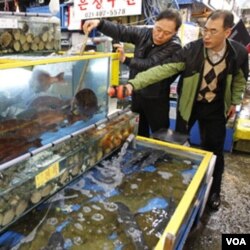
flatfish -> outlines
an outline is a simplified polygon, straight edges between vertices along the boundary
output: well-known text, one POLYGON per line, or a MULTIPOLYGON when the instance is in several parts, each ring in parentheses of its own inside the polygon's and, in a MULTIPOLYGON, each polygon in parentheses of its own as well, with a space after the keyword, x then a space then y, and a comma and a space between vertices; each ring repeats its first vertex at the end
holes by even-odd
POLYGON ((57 97, 53 96, 46 95, 48 96, 39 96, 32 100, 29 104, 29 108, 32 108, 37 110, 44 109, 53 109, 51 110, 59 109, 65 105, 66 103, 65 101, 57 97))
POLYGON ((135 248, 135 249, 140 250, 145 250, 149 249, 147 245, 143 236, 143 233, 140 228, 135 219, 134 215, 130 210, 124 203, 120 202, 116 202, 114 203, 118 205, 118 220, 119 222, 123 227, 126 234, 132 241, 135 248))
POLYGON ((64 245, 65 241, 61 233, 59 232, 54 232, 49 239, 48 242, 47 246, 42 248, 42 250, 65 250, 64 245))
POLYGON ((98 105, 98 100, 96 95, 93 90, 86 88, 84 88, 76 93, 75 98, 75 105, 77 108, 80 114, 84 117, 90 118, 97 112, 99 108, 98 105))
POLYGON ((64 76, 64 72, 61 72, 55 76, 52 76, 46 71, 38 69, 35 69, 32 73, 32 77, 30 82, 30 86, 36 94, 37 93, 47 91, 52 84, 60 84, 65 83, 64 76))

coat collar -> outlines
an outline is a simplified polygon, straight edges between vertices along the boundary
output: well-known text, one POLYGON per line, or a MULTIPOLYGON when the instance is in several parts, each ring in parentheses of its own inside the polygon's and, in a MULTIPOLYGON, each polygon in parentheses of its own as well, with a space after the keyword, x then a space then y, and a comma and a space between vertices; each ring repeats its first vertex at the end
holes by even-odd
MULTIPOLYGON (((235 60, 237 57, 236 52, 232 44, 232 40, 230 39, 226 39, 226 42, 227 50, 230 56, 232 56, 235 60)), ((207 59, 207 56, 206 49, 203 45, 203 54, 205 59, 207 59)))

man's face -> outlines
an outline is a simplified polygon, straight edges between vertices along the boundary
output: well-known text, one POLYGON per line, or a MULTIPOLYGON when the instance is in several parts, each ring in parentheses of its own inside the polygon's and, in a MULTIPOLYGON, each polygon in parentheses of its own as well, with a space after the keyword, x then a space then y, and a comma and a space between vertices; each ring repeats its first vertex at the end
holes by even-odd
POLYGON ((203 41, 205 48, 211 49, 215 51, 220 51, 225 45, 226 38, 228 38, 231 33, 231 29, 230 28, 226 28, 226 30, 223 26, 223 19, 221 18, 217 18, 219 19, 211 20, 213 19, 208 19, 202 31, 203 39, 203 41))
POLYGON ((161 19, 155 23, 153 30, 153 41, 155 45, 161 45, 165 43, 171 39, 176 33, 176 25, 175 21, 170 20, 166 19, 161 19))

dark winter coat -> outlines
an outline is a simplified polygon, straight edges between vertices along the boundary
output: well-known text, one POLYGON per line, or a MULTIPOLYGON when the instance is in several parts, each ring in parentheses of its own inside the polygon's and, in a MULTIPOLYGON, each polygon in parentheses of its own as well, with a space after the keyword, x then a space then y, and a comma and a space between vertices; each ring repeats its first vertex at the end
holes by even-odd
MULTIPOLYGON (((181 43, 179 38, 175 36, 170 40, 166 43, 158 46, 153 44, 152 35, 152 28, 128 26, 116 24, 102 19, 98 27, 98 30, 104 34, 113 38, 113 40, 127 43, 131 43, 135 45, 134 53, 134 57, 130 59, 126 59, 125 63, 129 66, 129 79, 133 78, 140 72, 142 72, 154 66, 162 64, 166 59, 172 56, 175 52, 181 48, 181 43)), ((176 77, 175 76, 170 78, 159 81, 159 84, 153 85, 143 89, 139 93, 145 97, 154 98, 165 96, 169 96, 170 85, 176 77)))

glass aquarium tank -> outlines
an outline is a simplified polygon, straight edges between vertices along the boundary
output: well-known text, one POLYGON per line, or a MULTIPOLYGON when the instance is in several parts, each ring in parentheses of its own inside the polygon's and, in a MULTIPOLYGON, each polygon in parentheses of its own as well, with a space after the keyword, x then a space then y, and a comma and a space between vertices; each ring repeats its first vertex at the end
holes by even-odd
POLYGON ((111 81, 111 66, 112 60, 111 56, 97 56, 93 55, 85 59, 81 57, 65 57, 4 64, 0 64, 0 165, 26 153, 31 153, 35 150, 71 134, 100 120, 106 117, 108 112, 108 102, 107 89, 111 81))
POLYGON ((34 151, 33 155, 24 160, 21 160, 5 168, 1 164, 0 193, 0 232, 7 228, 10 224, 19 219, 22 215, 26 213, 62 188, 74 179, 96 164, 116 150, 126 141, 130 134, 136 134, 138 123, 138 116, 129 111, 119 114, 114 114, 112 120, 106 118, 101 122, 80 130, 74 133, 69 137, 54 142, 53 146, 48 146, 38 150, 34 151))
POLYGON ((60 19, 51 15, 41 14, 4 12, 0 12, 0 55, 13 54, 21 53, 24 54, 31 53, 33 54, 49 52, 50 53, 59 51, 61 47, 61 36, 60 19))

